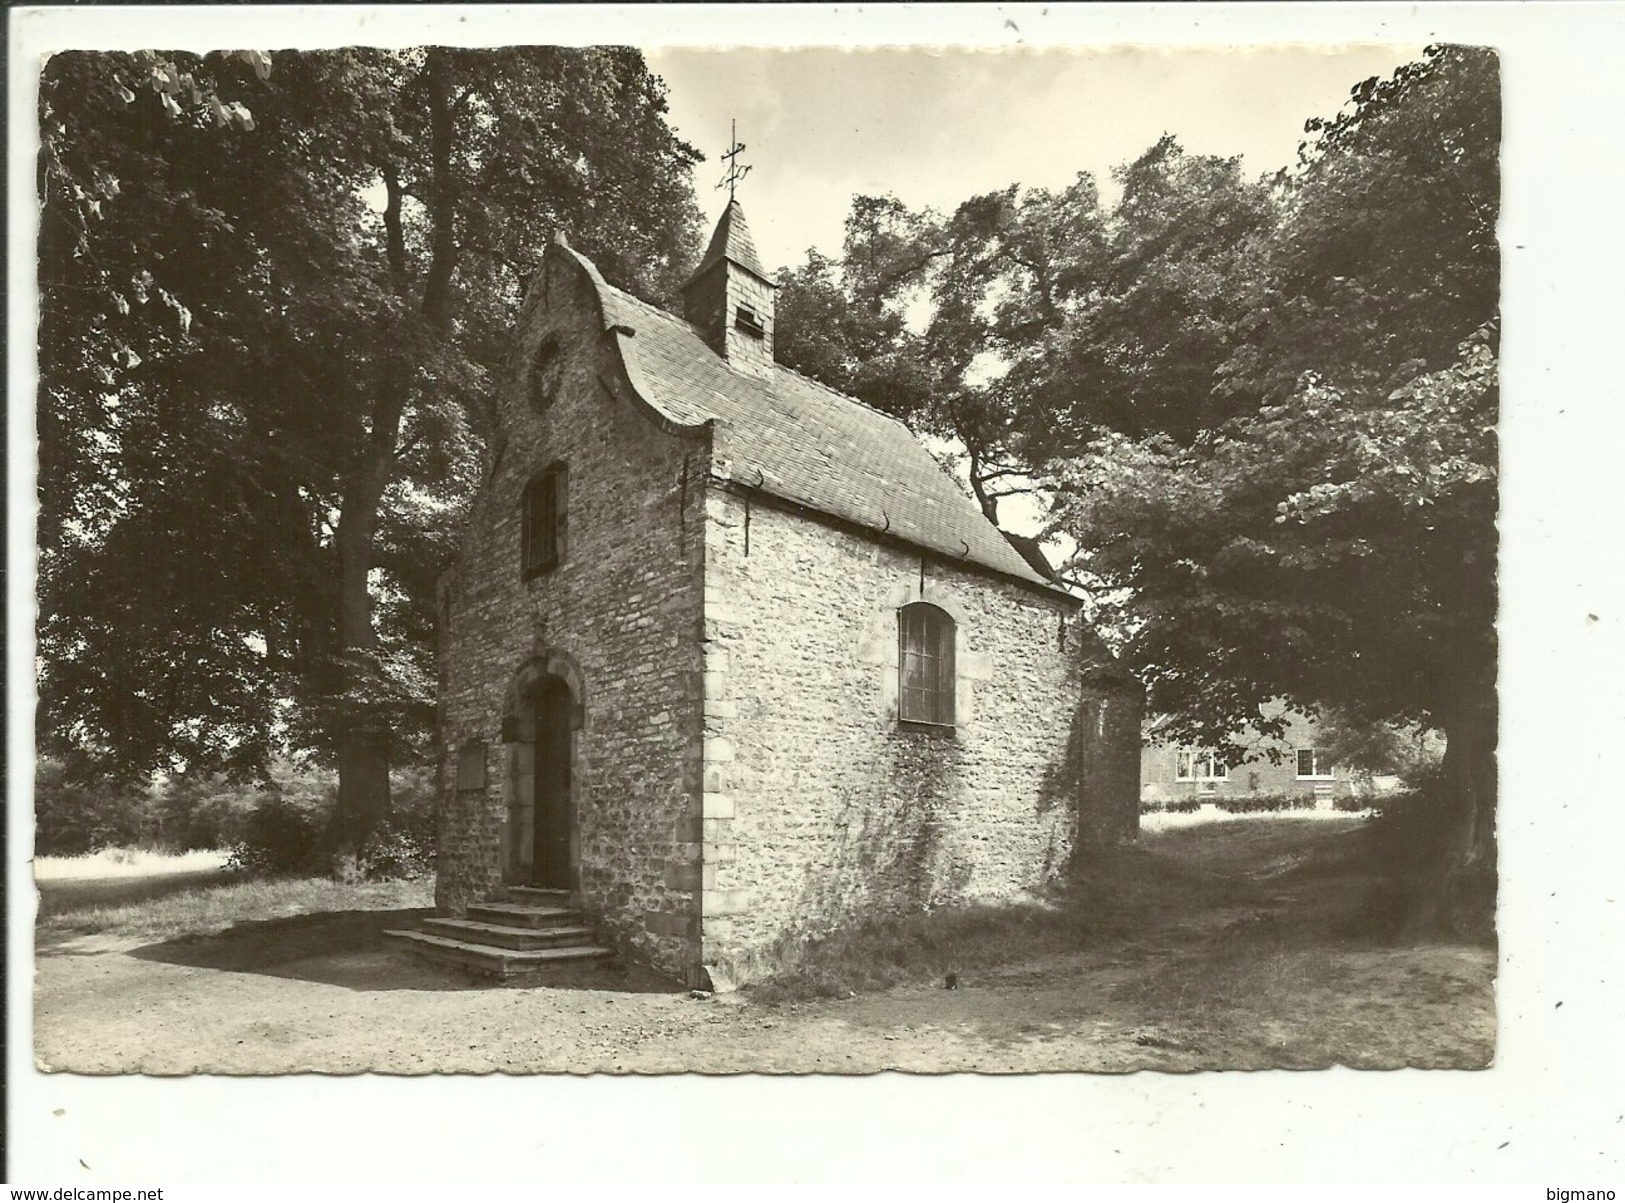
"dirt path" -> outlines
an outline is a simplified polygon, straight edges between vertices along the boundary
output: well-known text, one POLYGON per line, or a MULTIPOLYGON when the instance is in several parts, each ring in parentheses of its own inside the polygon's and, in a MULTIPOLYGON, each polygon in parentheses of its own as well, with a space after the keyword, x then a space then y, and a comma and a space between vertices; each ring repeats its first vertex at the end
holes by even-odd
POLYGON ((40 949, 36 987, 36 1054, 44 1069, 90 1073, 629 1072, 1107 1071, 1295 1066, 1484 1065, 1493 1047, 1492 953, 1458 945, 1392 948, 1304 939, 1307 919, 1339 887, 1314 877, 1284 886, 1271 867, 1272 846, 1227 868, 1235 887, 1225 904, 1150 914, 1142 929, 1081 952, 972 976, 956 990, 918 985, 863 997, 770 1007, 737 996, 699 999, 606 971, 541 986, 482 986, 381 943, 379 932, 414 916, 400 911, 353 912, 245 925, 219 936, 153 945, 81 936, 40 949))

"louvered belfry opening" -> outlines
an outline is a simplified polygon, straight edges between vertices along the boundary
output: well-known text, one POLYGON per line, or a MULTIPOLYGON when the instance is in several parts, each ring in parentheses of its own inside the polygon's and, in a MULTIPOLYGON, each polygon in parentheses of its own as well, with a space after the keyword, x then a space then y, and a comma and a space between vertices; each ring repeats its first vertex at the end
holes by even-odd
POLYGON ((773 369, 774 298, 776 287, 759 260, 742 209, 737 201, 730 201, 694 274, 683 289, 684 317, 697 329, 707 344, 737 370, 766 377, 773 369))

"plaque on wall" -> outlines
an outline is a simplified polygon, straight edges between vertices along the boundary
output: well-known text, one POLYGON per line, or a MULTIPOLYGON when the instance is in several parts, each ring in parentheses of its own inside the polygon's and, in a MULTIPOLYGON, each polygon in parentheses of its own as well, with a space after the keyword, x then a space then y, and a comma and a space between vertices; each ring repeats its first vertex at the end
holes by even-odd
POLYGON ((483 789, 486 785, 486 745, 484 741, 477 741, 461 745, 458 754, 457 787, 459 791, 483 789))

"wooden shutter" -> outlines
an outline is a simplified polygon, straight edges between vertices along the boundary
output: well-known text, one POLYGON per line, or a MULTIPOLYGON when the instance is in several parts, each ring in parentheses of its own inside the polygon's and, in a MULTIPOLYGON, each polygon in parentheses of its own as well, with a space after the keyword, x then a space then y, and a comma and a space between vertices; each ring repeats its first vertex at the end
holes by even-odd
POLYGON ((522 506, 522 573, 527 579, 556 567, 563 557, 563 541, 565 518, 565 465, 555 465, 534 476, 526 486, 522 506))
POLYGON ((551 526, 550 541, 553 566, 562 563, 566 556, 566 543, 568 496, 568 472, 567 465, 559 463, 548 470, 552 485, 552 497, 549 512, 551 516, 551 526))

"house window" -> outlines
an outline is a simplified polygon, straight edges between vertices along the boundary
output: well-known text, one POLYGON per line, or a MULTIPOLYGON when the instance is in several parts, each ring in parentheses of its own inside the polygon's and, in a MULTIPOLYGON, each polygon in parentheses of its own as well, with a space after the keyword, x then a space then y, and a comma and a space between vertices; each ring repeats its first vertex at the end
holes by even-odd
POLYGON ((534 475, 525 487, 522 504, 522 576, 527 580, 555 568, 563 559, 566 509, 566 469, 564 464, 556 464, 534 475))
POLYGON ((1176 756, 1176 781, 1219 781, 1228 779, 1228 768, 1213 751, 1198 749, 1180 749, 1176 756))
POLYGON ((1334 776, 1334 767, 1325 754, 1314 748, 1301 748, 1296 750, 1297 766, 1297 779, 1302 780, 1310 779, 1331 780, 1334 776))
POLYGON ((949 615, 937 607, 926 603, 915 603, 899 609, 899 718, 905 722, 952 726, 955 721, 955 624, 949 615))
POLYGON ((765 328, 762 320, 752 307, 742 304, 736 307, 735 324, 736 328, 759 339, 765 337, 765 328))

